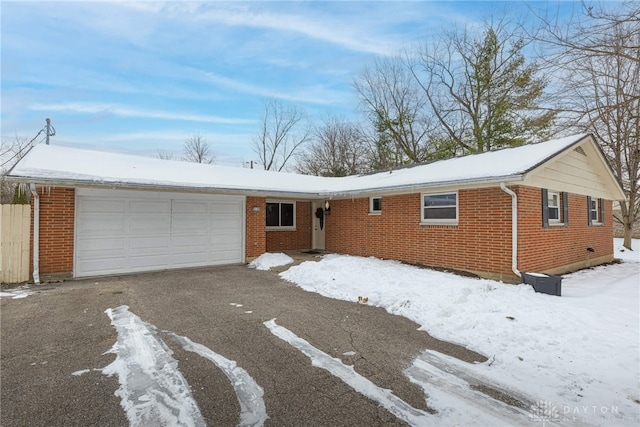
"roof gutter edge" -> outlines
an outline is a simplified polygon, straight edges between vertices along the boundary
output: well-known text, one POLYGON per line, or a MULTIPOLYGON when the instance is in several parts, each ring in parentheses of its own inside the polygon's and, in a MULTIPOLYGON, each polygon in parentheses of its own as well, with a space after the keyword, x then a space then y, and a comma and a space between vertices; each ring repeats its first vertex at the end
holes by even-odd
POLYGON ((514 174, 505 176, 493 177, 490 179, 478 179, 478 178, 432 183, 427 183, 411 184, 388 187, 379 187, 367 189, 351 191, 331 192, 320 192, 318 195, 331 198, 342 197, 347 197, 370 194, 391 193, 424 189, 434 189, 443 187, 469 185, 474 184, 498 184, 505 182, 523 181, 526 174, 514 174))
POLYGON ((170 191, 177 192, 182 191, 194 193, 208 193, 256 196, 271 196, 276 195, 281 196, 311 198, 318 198, 323 196, 316 192, 304 192, 273 190, 251 189, 220 187, 197 187, 173 185, 163 185, 138 183, 106 182, 87 180, 80 180, 66 179, 68 180, 27 177, 13 176, 5 176, 4 178, 10 182, 29 182, 38 185, 54 185, 68 187, 81 187, 104 188, 131 190, 143 190, 170 191))
POLYGON ((120 182, 107 182, 87 180, 77 180, 69 179, 65 180, 42 178, 11 176, 5 176, 6 180, 12 182, 28 182, 41 185, 55 185, 71 187, 89 187, 136 190, 177 191, 183 191, 195 193, 216 193, 255 196, 269 196, 313 198, 329 198, 350 197, 369 194, 390 193, 446 187, 476 184, 494 184, 498 185, 502 182, 524 181, 524 174, 513 174, 485 179, 477 178, 431 183, 423 183, 384 187, 378 187, 360 190, 304 192, 273 190, 214 187, 193 187, 189 186, 149 184, 139 183, 131 184, 120 182))

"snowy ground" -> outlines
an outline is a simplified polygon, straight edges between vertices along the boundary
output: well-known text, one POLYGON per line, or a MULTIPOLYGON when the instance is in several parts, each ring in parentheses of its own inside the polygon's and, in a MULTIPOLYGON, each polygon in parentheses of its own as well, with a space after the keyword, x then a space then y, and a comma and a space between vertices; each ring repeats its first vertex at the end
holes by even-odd
POLYGON ((622 263, 581 271, 563 277, 561 298, 537 293, 528 285, 509 285, 494 281, 473 279, 377 259, 328 254, 319 262, 307 262, 283 272, 281 276, 306 290, 334 298, 355 301, 367 298, 368 304, 383 307, 389 312, 412 319, 434 337, 463 345, 489 357, 489 362, 471 365, 431 352, 421 355, 407 371, 407 376, 425 389, 428 405, 438 410, 439 424, 460 425, 513 424, 521 416, 528 416, 529 421, 554 422, 565 425, 640 425, 640 241, 633 240, 634 251, 620 251, 622 241, 615 239, 616 257, 623 259, 622 263), (471 387, 474 383, 504 390, 526 403, 525 411, 515 411, 482 401, 478 393, 471 387))
POLYGON ((265 253, 251 262, 248 267, 255 268, 258 270, 269 270, 272 268, 287 265, 292 263, 295 261, 290 257, 283 253, 265 253))
MULTIPOLYGON (((438 412, 432 414, 413 408, 388 390, 380 388, 340 360, 330 356, 276 323, 277 318, 263 323, 266 328, 309 358, 313 366, 326 370, 359 393, 377 402, 391 413, 412 425, 577 425, 640 426, 640 240, 633 241, 635 252, 623 250, 620 240, 615 240, 616 256, 624 261, 564 276, 561 297, 537 294, 527 285, 509 285, 494 281, 473 279, 372 258, 330 255, 292 267, 280 275, 306 290, 330 297, 384 307, 387 311, 413 320, 434 337, 463 345, 489 357, 486 363, 470 364, 430 350, 420 354, 405 371, 407 378, 424 389, 428 406, 438 412), (521 402, 520 406, 510 406, 479 391, 483 386, 502 391, 521 402)), ((164 424, 197 426, 205 424, 200 410, 172 354, 155 327, 128 310, 127 305, 106 310, 119 337, 110 352, 117 354, 114 362, 100 370, 106 375, 117 375, 121 386, 116 392, 132 425, 164 424)), ((241 409, 239 426, 263 425, 269 417, 263 398, 263 389, 242 367, 211 349, 167 330, 164 334, 183 348, 213 363, 227 376, 235 391, 241 409)), ((266 254, 255 261, 254 268, 267 269, 292 263, 285 254, 266 254)), ((0 297, 23 298, 37 291, 37 287, 24 286, 1 292, 0 297)), ((78 376, 91 372, 93 368, 74 372, 78 376)), ((243 304, 231 303, 240 309, 243 304)))

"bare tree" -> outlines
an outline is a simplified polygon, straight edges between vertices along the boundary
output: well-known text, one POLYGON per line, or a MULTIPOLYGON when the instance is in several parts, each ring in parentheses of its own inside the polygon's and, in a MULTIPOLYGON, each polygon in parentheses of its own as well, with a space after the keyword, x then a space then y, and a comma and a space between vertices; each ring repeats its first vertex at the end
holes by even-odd
POLYGON ((17 203, 28 203, 28 196, 25 192, 20 190, 20 185, 9 183, 4 178, 5 174, 27 153, 34 140, 29 141, 28 138, 15 135, 14 139, 2 138, 0 146, 0 204, 17 203))
POLYGON ((389 58, 377 58, 372 66, 368 67, 353 83, 353 87, 360 99, 361 108, 366 112, 373 126, 374 134, 372 145, 375 154, 373 169, 379 169, 406 163, 420 162, 430 159, 434 151, 429 138, 432 127, 430 116, 426 114, 427 100, 410 70, 399 56, 389 58))
POLYGON ((156 158, 164 160, 173 160, 175 156, 173 152, 166 150, 164 150, 158 149, 156 153, 156 158))
POLYGON ((423 45, 416 61, 412 61, 412 69, 429 103, 430 111, 439 123, 439 131, 434 137, 444 141, 451 140, 465 152, 480 152, 502 147, 519 145, 548 136, 545 132, 552 122, 556 112, 543 109, 540 105, 547 81, 540 76, 538 66, 532 62, 527 63, 522 52, 526 45, 525 39, 516 28, 510 26, 504 19, 494 23, 488 23, 480 33, 465 31, 445 31, 440 39, 423 45))
POLYGON ((363 131, 359 125, 334 117, 329 117, 324 120, 322 125, 315 129, 312 140, 305 150, 299 155, 296 167, 297 172, 307 174, 321 176, 333 176, 337 177, 351 175, 367 171, 367 160, 365 155, 367 148, 367 142, 363 131))
POLYGON ((183 160, 198 163, 210 164, 215 162, 215 156, 210 147, 210 146, 205 137, 198 133, 196 133, 185 140, 183 148, 183 160))
POLYGON ((301 146, 309 140, 311 132, 310 127, 305 123, 306 115, 302 109, 296 106, 286 106, 276 99, 269 99, 265 102, 264 111, 259 132, 253 141, 253 148, 265 170, 274 170, 281 171, 301 146))
POLYGON ((627 199, 620 203, 620 213, 613 218, 624 227, 624 247, 631 249, 632 228, 640 218, 640 189, 639 185, 640 165, 640 3, 630 1, 619 5, 613 10, 602 6, 597 8, 583 4, 582 14, 569 21, 560 23, 554 18, 540 17, 544 30, 539 38, 547 52, 549 71, 563 77, 559 83, 563 97, 563 107, 568 119, 564 123, 566 128, 594 133, 618 179, 622 182, 627 199))

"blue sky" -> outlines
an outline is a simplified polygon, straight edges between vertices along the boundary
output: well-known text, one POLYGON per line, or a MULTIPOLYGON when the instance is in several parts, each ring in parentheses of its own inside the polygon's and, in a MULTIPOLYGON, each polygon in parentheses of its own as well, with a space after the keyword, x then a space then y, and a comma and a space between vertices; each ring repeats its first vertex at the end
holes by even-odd
POLYGON ((391 55, 407 47, 434 37, 444 28, 474 26, 492 14, 501 15, 505 10, 516 19, 526 18, 530 7, 567 12, 579 7, 579 2, 460 2, 456 1, 358 2, 157 2, 153 1, 115 2, 22 2, 1 1, 2 92, 1 97, 1 137, 11 139, 17 135, 31 139, 43 126, 49 116, 58 134, 50 139, 53 144, 153 155, 159 150, 179 152, 185 139, 198 132, 206 138, 216 154, 218 164, 237 165, 256 159, 250 143, 258 131, 265 101, 269 96, 305 109, 314 124, 329 115, 359 119, 352 81, 377 56, 391 55))

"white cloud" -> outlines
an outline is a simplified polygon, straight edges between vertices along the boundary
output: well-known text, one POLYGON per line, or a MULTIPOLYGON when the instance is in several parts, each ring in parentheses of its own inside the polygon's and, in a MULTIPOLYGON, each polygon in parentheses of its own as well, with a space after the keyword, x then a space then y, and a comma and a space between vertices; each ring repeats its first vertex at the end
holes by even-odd
POLYGON ((343 21, 334 17, 330 21, 322 16, 306 16, 301 14, 281 13, 275 13, 264 11, 253 11, 247 6, 228 8, 217 7, 206 12, 198 11, 197 19, 233 26, 242 26, 292 32, 301 34, 313 39, 325 41, 354 51, 386 55, 390 54, 394 47, 393 43, 388 41, 388 38, 374 37, 356 29, 354 20, 343 21))
POLYGON ((40 111, 71 112, 85 114, 105 114, 123 117, 138 118, 144 118, 198 122, 224 124, 252 124, 255 120, 235 118, 229 118, 211 115, 189 114, 152 110, 140 109, 122 106, 107 104, 98 104, 92 103, 79 102, 75 103, 51 104, 34 104, 30 106, 30 110, 40 111))

